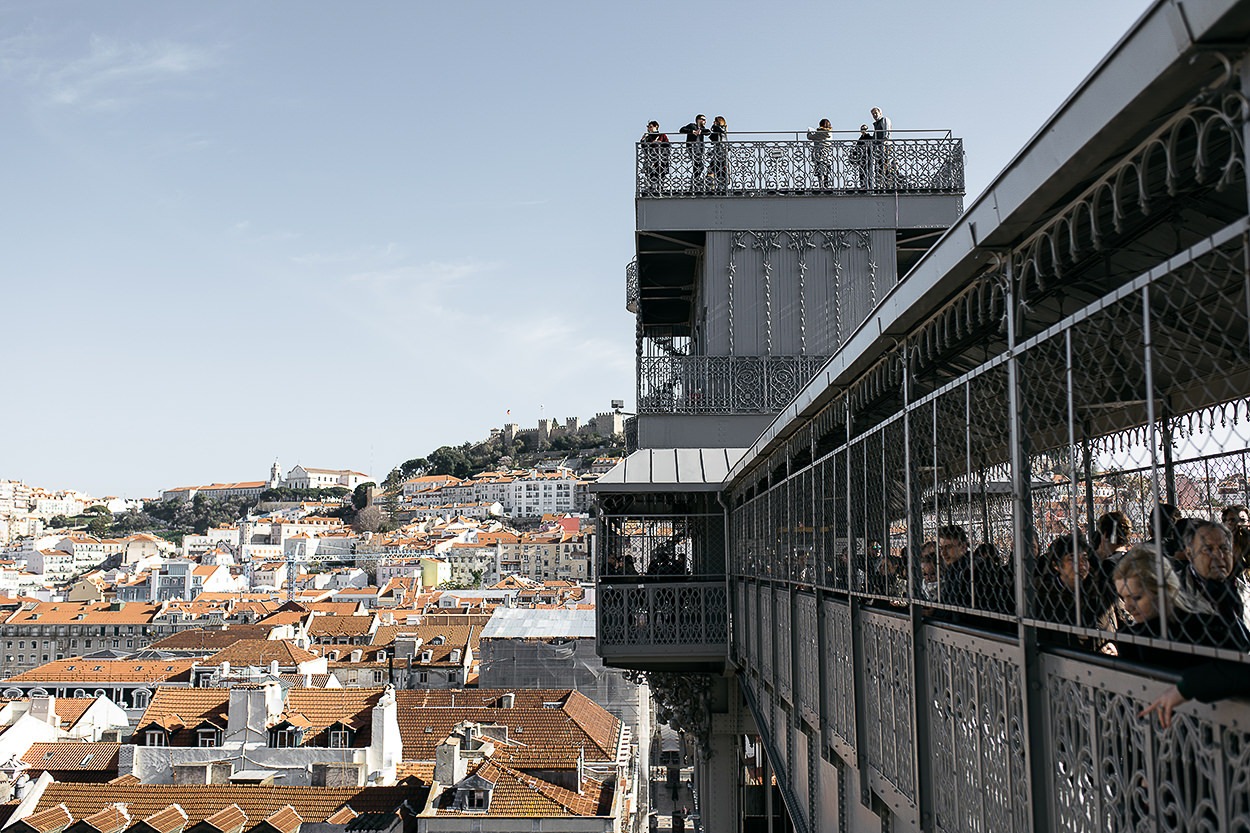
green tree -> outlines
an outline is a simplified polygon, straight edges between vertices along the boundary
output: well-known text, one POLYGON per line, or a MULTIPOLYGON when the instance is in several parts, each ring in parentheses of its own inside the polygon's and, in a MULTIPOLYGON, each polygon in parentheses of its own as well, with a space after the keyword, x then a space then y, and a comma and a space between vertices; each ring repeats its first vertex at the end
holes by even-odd
POLYGON ((376 483, 371 481, 360 484, 353 490, 351 502, 353 507, 358 511, 366 507, 368 503, 369 490, 376 487, 376 483))
POLYGON ((87 524, 87 530, 92 536, 99 537, 105 537, 109 534, 111 526, 111 513, 108 515, 95 515, 87 524))

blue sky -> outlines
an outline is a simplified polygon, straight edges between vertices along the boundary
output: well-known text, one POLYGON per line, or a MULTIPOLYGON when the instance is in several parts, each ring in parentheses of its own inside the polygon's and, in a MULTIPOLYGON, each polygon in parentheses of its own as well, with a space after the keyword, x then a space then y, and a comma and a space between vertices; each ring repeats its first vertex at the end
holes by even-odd
POLYGON ((623 308, 624 267, 632 255, 632 143, 652 117, 673 133, 696 112, 725 115, 732 131, 800 130, 828 116, 839 129, 854 129, 878 103, 901 129, 950 129, 965 140, 971 202, 1149 5, 1144 1, 788 3, 382 2, 7 2, 0 11, 0 151, 6 161, 0 215, 7 406, 0 417, 0 478, 138 498, 180 484, 264 478, 272 461, 385 473, 397 463, 445 444, 479 438, 508 420, 532 425, 540 416, 587 416, 633 394, 633 319, 623 308))

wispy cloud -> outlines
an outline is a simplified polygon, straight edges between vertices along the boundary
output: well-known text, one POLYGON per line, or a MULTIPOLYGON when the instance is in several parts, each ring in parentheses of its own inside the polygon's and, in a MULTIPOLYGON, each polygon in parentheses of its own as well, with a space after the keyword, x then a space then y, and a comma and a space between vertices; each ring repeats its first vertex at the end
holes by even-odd
POLYGON ((25 33, 4 39, 0 44, 0 52, 5 56, 0 67, 6 77, 23 82, 35 88, 43 102, 51 105, 100 110, 120 109, 164 84, 189 77, 216 64, 218 55, 214 49, 166 40, 143 42, 123 41, 100 35, 91 35, 84 54, 67 59, 49 57, 50 45, 31 33, 25 33))
POLYGON ((350 271, 354 269, 368 270, 396 263, 405 258, 407 253, 403 246, 392 242, 381 244, 372 244, 339 251, 315 251, 293 256, 292 261, 298 265, 308 267, 334 267, 345 268, 350 271))
POLYGON ((278 229, 274 230, 262 230, 258 228, 249 220, 240 220, 228 228, 227 232, 236 238, 249 243, 284 243, 301 239, 303 235, 295 231, 278 229))
POLYGON ((377 286, 406 286, 439 287, 451 285, 495 269, 491 264, 471 261, 451 262, 436 262, 354 272, 346 276, 346 280, 353 283, 377 286))

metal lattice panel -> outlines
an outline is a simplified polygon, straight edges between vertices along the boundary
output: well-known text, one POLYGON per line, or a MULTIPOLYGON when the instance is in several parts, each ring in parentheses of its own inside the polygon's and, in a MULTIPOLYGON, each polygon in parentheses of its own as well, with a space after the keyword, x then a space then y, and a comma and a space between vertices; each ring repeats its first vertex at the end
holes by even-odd
POLYGON ((819 729, 820 691, 820 667, 819 632, 817 612, 817 602, 814 596, 806 593, 799 593, 796 598, 796 619, 794 634, 799 646, 797 707, 800 717, 814 729, 819 729))
POLYGON ((1008 659, 1005 644, 926 627, 927 695, 935 822, 936 830, 950 831, 1025 830, 1030 826, 1024 751, 1023 710, 1018 687, 1019 668, 1008 659))
POLYGON ((765 588, 758 588, 758 594, 761 647, 760 657, 761 661, 761 672, 763 679, 772 685, 776 686, 776 678, 774 668, 774 647, 777 634, 773 624, 774 620, 772 605, 772 590, 765 588))
POLYGON ((1250 830, 1250 737, 1245 728, 1250 708, 1226 708, 1220 723, 1207 715, 1181 714, 1169 732, 1162 734, 1137 716, 1147 703, 1139 680, 1133 676, 1065 658, 1045 658, 1047 734, 1055 740, 1050 774, 1057 827, 1075 831, 1199 830, 1217 833, 1250 830))
POLYGON ((855 718, 855 702, 853 674, 854 662, 851 635, 851 617, 849 605, 825 600, 825 641, 827 654, 826 665, 825 713, 829 730, 845 747, 853 750, 856 743, 855 718))
POLYGON ((852 138, 819 142, 789 140, 670 143, 639 142, 637 146, 637 197, 692 196, 755 196, 763 194, 820 192, 843 193, 869 190, 886 193, 964 193, 964 162, 962 139, 949 138, 901 139, 863 144, 852 138))
POLYGON ((697 655, 723 655, 727 643, 726 592, 724 582, 689 582, 685 583, 655 583, 628 585, 601 584, 598 591, 599 623, 599 644, 606 648, 621 647, 665 649, 672 653, 674 649, 697 655))
POLYGON ((912 715, 913 680, 910 629, 907 620, 896 617, 862 612, 860 621, 863 637, 863 677, 865 686, 866 734, 863 743, 869 765, 909 801, 915 800, 915 780, 912 715))
POLYGON ((792 682, 792 641, 791 612, 789 594, 784 590, 774 590, 773 597, 777 623, 777 686, 779 695, 788 702, 793 703, 792 682))

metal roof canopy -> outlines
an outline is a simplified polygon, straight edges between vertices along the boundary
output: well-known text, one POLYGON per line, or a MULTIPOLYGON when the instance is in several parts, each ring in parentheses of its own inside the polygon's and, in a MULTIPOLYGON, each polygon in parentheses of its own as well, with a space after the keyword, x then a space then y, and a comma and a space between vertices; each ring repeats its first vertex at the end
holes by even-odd
POLYGON ((596 634, 596 612, 592 609, 509 609, 501 608, 496 610, 480 635, 481 639, 505 638, 528 639, 567 638, 594 638, 596 634))
POLYGON ((632 453, 592 485, 591 490, 598 493, 655 492, 659 486, 671 492, 716 491, 720 489, 731 468, 740 460, 746 448, 657 448, 641 449, 632 453))

